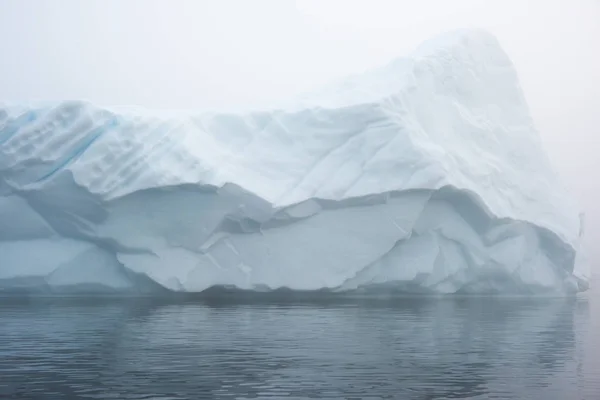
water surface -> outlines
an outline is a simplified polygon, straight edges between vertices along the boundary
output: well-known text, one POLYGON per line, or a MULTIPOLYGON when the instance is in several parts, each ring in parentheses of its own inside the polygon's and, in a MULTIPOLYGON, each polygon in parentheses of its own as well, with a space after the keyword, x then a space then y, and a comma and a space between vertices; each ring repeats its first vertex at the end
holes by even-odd
POLYGON ((593 291, 577 298, 565 299, 409 299, 405 298, 372 300, 347 299, 236 301, 222 299, 183 301, 115 299, 63 300, 42 299, 27 301, 0 299, 0 398, 38 399, 110 399, 327 398, 468 399, 600 399, 600 296, 593 291))

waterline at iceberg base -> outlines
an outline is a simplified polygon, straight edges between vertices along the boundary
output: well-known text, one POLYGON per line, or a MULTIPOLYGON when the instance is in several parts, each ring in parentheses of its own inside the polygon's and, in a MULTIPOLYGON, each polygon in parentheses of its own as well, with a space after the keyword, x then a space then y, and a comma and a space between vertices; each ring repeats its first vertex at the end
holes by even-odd
POLYGON ((282 289, 342 292, 392 290, 399 293, 564 295, 587 289, 589 269, 582 252, 583 221, 576 205, 550 165, 530 115, 514 67, 493 36, 475 29, 450 33, 428 41, 410 55, 381 68, 351 77, 274 110, 242 113, 186 113, 161 115, 103 108, 79 101, 39 106, 10 105, 0 108, 0 293, 124 293, 201 292, 220 286, 265 292, 282 289))

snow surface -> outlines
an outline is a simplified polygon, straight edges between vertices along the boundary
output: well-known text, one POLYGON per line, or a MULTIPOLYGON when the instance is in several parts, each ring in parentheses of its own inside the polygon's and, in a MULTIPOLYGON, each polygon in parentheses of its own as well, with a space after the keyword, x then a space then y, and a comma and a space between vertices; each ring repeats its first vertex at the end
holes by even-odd
POLYGON ((240 113, 203 113, 173 116, 109 110, 79 101, 34 107, 9 105, 0 109, 0 290, 105 291, 145 292, 165 289, 195 293, 217 285, 259 290, 280 288, 350 290, 387 289, 444 293, 567 293, 586 289, 589 271, 581 252, 582 222, 576 206, 559 181, 543 150, 512 64, 493 36, 481 31, 459 31, 428 41, 409 57, 396 60, 385 67, 354 76, 275 110, 240 113))

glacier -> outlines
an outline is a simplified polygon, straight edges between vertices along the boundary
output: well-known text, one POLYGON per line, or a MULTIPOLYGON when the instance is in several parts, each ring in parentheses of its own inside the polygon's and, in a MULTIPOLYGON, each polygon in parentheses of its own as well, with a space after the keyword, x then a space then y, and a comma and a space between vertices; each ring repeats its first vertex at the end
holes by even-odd
POLYGON ((391 291, 442 294, 566 294, 586 290, 590 274, 582 246, 583 219, 574 200, 561 183, 547 157, 531 117, 514 66, 494 36, 481 30, 461 30, 430 39, 410 54, 387 65, 345 79, 266 111, 155 113, 101 107, 79 100, 40 105, 5 105, 0 107, 0 293, 124 293, 201 292, 215 286, 269 292, 280 288, 342 292, 391 291))

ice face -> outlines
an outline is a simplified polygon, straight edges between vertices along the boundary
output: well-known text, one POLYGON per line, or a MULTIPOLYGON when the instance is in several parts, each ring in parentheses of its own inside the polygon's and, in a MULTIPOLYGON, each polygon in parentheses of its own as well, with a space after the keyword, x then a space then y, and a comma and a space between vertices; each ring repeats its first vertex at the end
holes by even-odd
POLYGON ((298 99, 279 109, 241 114, 212 113, 166 116, 116 112, 81 102, 67 102, 41 107, 0 107, 0 288, 7 290, 111 290, 131 292, 162 290, 197 292, 219 284, 248 289, 297 289, 366 290, 382 288, 443 293, 568 293, 586 288, 589 272, 580 247, 582 222, 576 206, 560 183, 544 153, 511 62, 493 37, 482 31, 460 31, 429 41, 409 56, 298 99))

